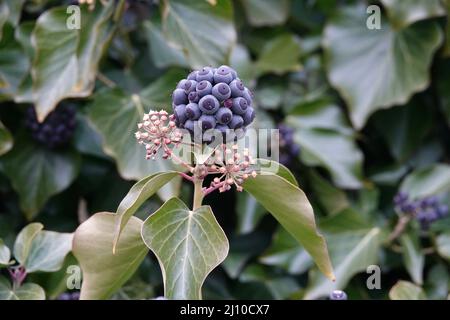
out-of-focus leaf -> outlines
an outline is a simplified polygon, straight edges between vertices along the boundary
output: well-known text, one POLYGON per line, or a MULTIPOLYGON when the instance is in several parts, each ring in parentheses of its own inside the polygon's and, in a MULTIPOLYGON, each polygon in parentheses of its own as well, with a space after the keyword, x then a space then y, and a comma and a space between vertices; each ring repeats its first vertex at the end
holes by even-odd
POLYGON ((448 260, 450 260, 450 232, 440 234, 437 238, 436 241, 437 250, 439 254, 440 255, 448 260))
POLYGON ((337 106, 322 102, 307 104, 309 105, 293 109, 291 114, 286 119, 287 124, 296 130, 294 136, 295 142, 301 146, 302 150, 300 155, 303 161, 309 165, 314 166, 323 166, 329 170, 335 183, 340 187, 353 189, 361 187, 363 154, 358 148, 354 140, 352 129, 349 127, 341 111, 337 106))
POLYGON ((43 225, 39 223, 32 223, 24 227, 18 235, 15 241, 14 248, 14 256, 17 261, 22 265, 24 265, 30 253, 30 249, 32 245, 34 239, 39 233, 43 229, 43 225))
POLYGON ((13 26, 8 23, 3 26, 2 36, 0 40, 0 101, 14 98, 15 95, 21 82, 25 77, 29 67, 29 61, 20 44, 15 38, 13 26))
POLYGON ((310 256, 304 248, 298 246, 298 242, 284 229, 279 227, 274 236, 272 244, 264 254, 260 258, 261 263, 271 266, 276 266, 282 268, 291 274, 300 274, 308 270, 312 266, 313 262, 310 256))
POLYGON ((424 288, 426 292, 426 296, 430 299, 446 299, 448 295, 449 289, 450 280, 447 266, 441 263, 439 263, 432 266, 429 271, 424 288))
POLYGON ((270 26, 282 24, 286 21, 289 14, 289 8, 290 4, 289 0, 268 0, 264 1, 254 0, 243 0, 242 3, 245 9, 245 12, 248 20, 252 26, 260 27, 261 26, 270 26))
POLYGON ((21 16, 22 8, 25 2, 25 0, 5 0, 5 3, 9 10, 8 15, 8 20, 12 25, 17 26, 21 16))
POLYGON ((262 172, 255 177, 257 178, 247 179, 244 183, 244 189, 256 198, 278 221, 290 234, 294 236, 299 243, 306 249, 320 269, 328 278, 334 279, 333 268, 328 254, 327 245, 323 236, 319 234, 315 224, 315 219, 313 210, 308 200, 302 190, 282 177, 276 174, 268 172, 262 172))
POLYGON ((0 156, 10 151, 13 145, 13 138, 9 131, 8 130, 3 124, 0 120, 0 156))
POLYGON ((311 185, 315 195, 320 203, 325 209, 328 214, 333 215, 338 213, 349 206, 350 204, 345 193, 334 186, 326 180, 320 176, 317 172, 312 172, 309 176, 311 180, 311 185))
POLYGON ((148 20, 144 22, 144 30, 146 31, 147 41, 149 48, 149 52, 152 60, 158 68, 162 68, 170 66, 174 66, 187 67, 189 66, 184 55, 182 50, 176 45, 170 42, 165 38, 162 32, 160 24, 155 21, 148 20))
POLYGON ((379 132, 384 138, 390 149, 391 153, 398 161, 402 161, 409 157, 412 152, 416 151, 425 136, 430 129, 432 124, 432 116, 427 106, 420 104, 413 104, 394 108, 377 113, 374 117, 374 122, 379 132))
POLYGON ((33 98, 38 117, 42 121, 54 109, 61 100, 71 97, 85 97, 91 94, 94 87, 98 64, 107 45, 112 35, 113 27, 110 22, 114 9, 114 2, 110 1, 106 6, 101 5, 95 6, 95 11, 89 11, 85 5, 81 10, 81 22, 80 29, 68 29, 67 24, 68 15, 65 7, 59 7, 48 10, 38 18, 32 35, 35 57, 32 65, 33 85, 33 98))
POLYGON ((13 289, 8 281, 4 278, 0 276, 0 300, 45 300, 45 293, 43 289, 39 285, 32 283, 26 283, 21 286, 17 288, 13 289))
POLYGON ((417 21, 445 15, 446 13, 441 0, 429 0, 425 1, 417 0, 400 1, 390 0, 381 0, 382 3, 387 10, 388 16, 392 24, 396 28, 403 28, 417 21))
POLYGON ((251 60, 250 54, 247 48, 241 44, 238 44, 233 47, 230 58, 230 66, 236 70, 238 74, 240 79, 244 82, 245 86, 251 87, 254 83, 255 70, 253 62, 251 60))
POLYGON ((3 28, 5 23, 7 22, 9 13, 9 9, 8 5, 4 0, 1 4, 0 2, 0 41, 2 37, 3 28))
POLYGON ((403 250, 403 257, 405 265, 413 281, 418 285, 422 285, 423 281, 423 273, 425 258, 422 252, 419 244, 419 240, 416 235, 409 233, 401 236, 400 240, 403 250))
POLYGON ((299 41, 293 34, 284 34, 277 37, 266 42, 260 53, 259 58, 255 66, 259 74, 268 73, 282 74, 291 71, 299 70, 301 66, 299 62, 299 58, 301 54, 301 50, 299 41))
POLYGON ((237 213, 238 217, 237 228, 237 232, 241 234, 245 234, 253 231, 256 227, 259 222, 266 212, 266 210, 259 204, 255 198, 248 194, 244 193, 239 193, 237 197, 237 213))
POLYGON ((226 236, 215 218, 209 206, 203 206, 194 211, 190 211, 182 201, 176 198, 172 198, 146 220, 142 227, 142 237, 145 243, 156 255, 163 273, 165 292, 164 296, 169 299, 201 299, 201 287, 208 274, 224 260, 228 253, 229 245, 226 236))
POLYGON ((69 149, 54 150, 49 150, 32 142, 22 137, 15 144, 13 149, 3 157, 3 163, 5 174, 9 178, 14 189, 18 192, 21 207, 28 219, 31 219, 44 205, 52 196, 66 189, 74 180, 78 174, 80 163, 80 155, 69 149))
POLYGON ((413 198, 418 198, 427 196, 450 190, 450 165, 444 164, 436 164, 423 168, 417 169, 407 176, 401 185, 401 190, 406 192, 413 198))
POLYGON ((425 300, 426 298, 425 294, 422 288, 410 282, 400 280, 393 286, 389 292, 389 298, 392 300, 425 300))
POLYGON ((147 254, 148 250, 141 238, 141 231, 142 221, 135 217, 131 217, 129 222, 124 229, 118 245, 118 249, 115 256, 112 251, 116 217, 114 213, 102 212, 94 215, 79 226, 74 235, 73 248, 73 253, 79 262, 83 272, 83 280, 80 299, 84 300, 99 299, 108 299, 132 276, 147 254))
POLYGON ((102 149, 102 138, 99 133, 92 127, 87 118, 84 114, 77 113, 77 127, 74 136, 74 144, 77 150, 82 153, 91 155, 102 158, 108 158, 105 154, 102 149))
POLYGON ((434 53, 442 41, 442 33, 438 26, 433 22, 428 21, 413 25, 399 31, 395 30, 381 19, 382 23, 381 30, 371 30, 365 27, 367 17, 365 5, 354 7, 347 7, 341 10, 326 28, 323 41, 328 67, 328 75, 331 83, 339 92, 346 102, 350 111, 350 116, 355 127, 361 130, 370 115, 376 110, 389 107, 407 102, 413 93, 423 90, 429 83, 429 69, 434 53))
POLYGON ((233 11, 232 2, 225 0, 218 0, 216 5, 212 6, 205 1, 195 1, 187 3, 181 0, 164 0, 163 5, 162 30, 167 39, 172 43, 182 48, 186 58, 192 68, 198 68, 208 65, 217 66, 227 62, 232 48, 236 41, 236 32, 233 23, 233 11))
POLYGON ((10 250, 5 244, 1 238, 0 241, 0 268, 5 267, 3 266, 8 266, 10 263, 11 258, 11 254, 10 250))

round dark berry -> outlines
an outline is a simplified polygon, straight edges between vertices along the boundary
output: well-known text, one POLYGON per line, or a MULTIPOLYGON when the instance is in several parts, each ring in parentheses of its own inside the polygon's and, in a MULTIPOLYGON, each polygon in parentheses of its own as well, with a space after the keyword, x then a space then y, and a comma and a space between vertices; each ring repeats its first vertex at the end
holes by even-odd
POLYGON ((223 83, 217 83, 212 89, 212 94, 220 101, 222 101, 228 99, 231 95, 231 90, 229 86, 227 84, 223 83))
POLYGON ((252 104, 252 95, 248 89, 246 87, 245 90, 242 96, 245 98, 249 106, 253 105, 252 104))
POLYGON ((330 300, 347 300, 347 295, 344 291, 338 290, 334 290, 330 295, 330 300))
POLYGON ((234 79, 229 85, 233 97, 240 97, 244 95, 245 91, 245 87, 243 83, 240 79, 234 79))
POLYGON ((197 80, 197 72, 199 71, 193 71, 188 75, 187 79, 190 80, 197 80))
POLYGON ((186 119, 186 105, 184 104, 180 104, 175 107, 174 112, 175 117, 179 123, 181 125, 185 123, 186 119))
POLYGON ((245 114, 246 111, 248 107, 248 104, 245 98, 241 97, 238 97, 233 99, 233 103, 231 108, 233 112, 233 113, 241 115, 245 114))
POLYGON ((205 80, 211 83, 212 82, 214 81, 214 76, 213 69, 210 67, 205 67, 203 68, 197 72, 196 79, 199 82, 205 80))
POLYGON ((201 127, 203 131, 210 130, 208 129, 213 129, 216 125, 216 121, 215 117, 211 115, 203 114, 198 120, 199 124, 201 127))
POLYGON ((202 113, 197 103, 191 103, 187 105, 186 106, 185 112, 187 117, 188 118, 192 120, 196 120, 200 117, 202 113))
POLYGON ((223 65, 219 67, 214 74, 214 79, 215 83, 218 83, 223 82, 227 84, 228 84, 233 80, 234 80, 236 74, 234 70, 227 66, 223 65))
POLYGON ((181 88, 182 89, 184 89, 185 93, 188 94, 196 91, 197 81, 193 80, 186 80, 188 81, 184 82, 181 88))
POLYGON ((188 94, 188 98, 189 102, 194 103, 198 103, 199 99, 200 99, 198 93, 193 91, 188 94))
POLYGON ((242 127, 244 125, 244 121, 242 117, 238 115, 233 115, 231 120, 228 124, 229 128, 233 129, 237 129, 242 127))
POLYGON ((189 119, 184 123, 184 128, 188 130, 191 133, 195 132, 194 131, 195 122, 189 119))
POLYGON ((183 89, 175 89, 173 92, 172 96, 173 102, 176 105, 184 104, 188 103, 187 95, 183 89))
POLYGON ((206 95, 200 99, 198 104, 201 111, 206 114, 213 114, 219 109, 220 105, 219 101, 212 95, 206 95))
POLYGON ((242 117, 243 117, 244 122, 244 126, 246 126, 253 122, 253 121, 255 117, 255 112, 253 108, 252 107, 248 107, 246 111, 242 117))
POLYGON ((199 98, 204 97, 202 96, 209 95, 212 91, 212 85, 209 81, 205 80, 198 82, 197 86, 196 87, 196 91, 198 94, 199 98))
POLYGON ((226 124, 230 122, 233 115, 233 114, 230 109, 223 107, 221 108, 219 108, 215 115, 217 122, 221 124, 226 124))

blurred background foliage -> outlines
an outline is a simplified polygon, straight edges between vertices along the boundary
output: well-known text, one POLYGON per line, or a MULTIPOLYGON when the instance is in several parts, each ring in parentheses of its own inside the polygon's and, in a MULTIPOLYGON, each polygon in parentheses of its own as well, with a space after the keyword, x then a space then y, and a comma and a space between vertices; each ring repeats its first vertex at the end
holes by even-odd
MULTIPOLYGON (((232 66, 255 95, 257 114, 254 127, 275 128, 282 124, 294 129, 291 144, 300 146, 300 152, 290 158, 289 165, 313 204, 320 228, 327 238, 337 280, 334 284, 320 275, 306 252, 247 194, 230 192, 207 198, 231 242, 231 251, 224 263, 208 278, 203 291, 205 299, 314 299, 326 297, 334 288, 345 289, 350 299, 446 299, 449 291, 450 218, 439 219, 424 231, 413 218, 396 240, 388 238, 400 219, 392 200, 400 189, 416 200, 435 195, 442 205, 450 205, 450 22, 450 1, 441 0, 368 1, 320 0, 161 0, 96 1, 81 6, 81 30, 69 30, 66 25, 68 6, 78 1, 50 0, 0 0, 0 234, 0 258, 5 252, 5 244, 11 248, 18 231, 31 221, 43 223, 46 230, 70 233, 91 214, 100 211, 114 211, 134 181, 151 173, 167 169, 169 165, 161 160, 147 162, 133 135, 137 121, 147 109, 171 109, 170 95, 176 84, 190 69, 225 64, 232 66), (25 124, 29 106, 35 107, 37 118, 42 121, 54 110, 66 105, 76 109, 76 130, 69 144, 53 149, 36 141, 25 124), (368 290, 366 267, 375 263, 381 267, 381 289, 368 290), (374 3, 380 9, 381 29, 368 29, 365 22, 372 15, 365 10, 374 3)), ((149 254, 133 278, 114 297, 118 299, 151 298, 162 294, 162 281, 155 257, 149 254)), ((138 216, 145 217, 176 193, 189 204, 192 190, 178 179, 162 190, 140 210, 138 216)), ((54 298, 65 291, 63 266, 58 272, 37 272, 28 277, 46 290, 47 298, 54 298)), ((75 263, 70 254, 63 264, 75 263)))

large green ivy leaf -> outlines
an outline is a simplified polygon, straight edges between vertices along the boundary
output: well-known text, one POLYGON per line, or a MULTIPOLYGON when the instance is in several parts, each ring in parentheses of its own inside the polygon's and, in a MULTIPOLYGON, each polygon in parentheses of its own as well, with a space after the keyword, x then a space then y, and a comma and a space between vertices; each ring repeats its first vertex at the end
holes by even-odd
POLYGON ((368 266, 376 263, 378 251, 381 241, 380 237, 381 231, 377 227, 369 230, 355 230, 350 232, 346 232, 331 234, 327 237, 332 262, 335 267, 336 281, 334 282, 327 281, 323 276, 317 273, 313 274, 305 295, 305 299, 315 299, 319 297, 326 296, 335 289, 343 289, 351 278, 358 272, 365 271, 368 266))
POLYGON ((45 204, 50 197, 66 189, 74 180, 78 174, 80 163, 80 156, 76 153, 69 149, 54 150, 49 150, 32 142, 24 136, 17 139, 13 149, 2 159, 5 174, 10 180, 14 189, 18 192, 21 207, 28 219, 31 219, 45 204))
POLYGON ((419 240, 415 234, 405 234, 401 236, 400 240, 403 250, 403 258, 405 266, 414 282, 419 285, 422 285, 423 281, 423 273, 425 258, 422 252, 420 247, 419 240))
POLYGON ((426 298, 425 293, 422 288, 410 282, 401 280, 394 285, 389 292, 389 298, 392 300, 425 300, 426 298))
POLYGON ((142 228, 142 236, 146 244, 157 256, 163 275, 165 291, 165 297, 169 299, 201 299, 201 287, 208 274, 224 260, 228 253, 229 247, 228 241, 223 231, 217 222, 209 206, 203 206, 194 211, 190 211, 182 201, 176 198, 172 198, 168 201, 145 221, 142 228))
POLYGON ((423 90, 429 84, 429 69, 434 53, 442 41, 442 34, 438 26, 433 22, 428 21, 416 24, 398 31, 394 30, 387 23, 383 23, 381 29, 372 30, 365 28, 367 15, 365 6, 347 7, 339 12, 326 28, 323 41, 328 67, 328 75, 331 83, 339 92, 345 100, 350 111, 350 116, 355 127, 361 130, 370 115, 376 110, 407 102, 413 93, 423 90))
POLYGON ((79 226, 74 235, 73 248, 73 252, 80 264, 83 274, 83 280, 80 299, 84 300, 99 299, 108 299, 113 294, 132 276, 143 260, 148 252, 147 248, 143 242, 141 236, 141 231, 142 221, 135 217, 131 217, 128 224, 124 228, 120 241, 118 243, 118 249, 115 255, 112 252, 112 247, 114 235, 116 215, 112 213, 102 212, 94 215, 79 226))
POLYGON ((419 0, 408 0, 404 1, 388 0, 381 0, 382 3, 387 10, 390 21, 395 28, 403 28, 417 21, 434 17, 446 15, 446 13, 441 0, 429 0, 425 1, 419 0))
POLYGON ((0 276, 0 300, 45 300, 45 292, 42 287, 36 284, 32 283, 26 283, 21 286, 17 288, 12 288, 9 282, 4 278, 0 276))
POLYGON ((268 41, 267 42, 262 49, 256 64, 257 71, 261 74, 269 72, 272 72, 276 74, 282 74, 291 71, 299 70, 301 67, 299 60, 301 52, 300 43, 298 38, 292 34, 284 34, 268 41))
POLYGON ((287 117, 286 121, 288 125, 296 129, 294 136, 294 141, 302 147, 301 157, 304 162, 312 166, 323 166, 329 170, 335 183, 340 187, 353 189, 361 187, 363 154, 358 148, 356 144, 352 129, 348 126, 342 113, 337 106, 326 103, 313 103, 307 106, 300 106, 292 110, 292 114, 287 117))
POLYGON ((0 120, 0 156, 8 152, 12 148, 13 144, 13 139, 11 134, 8 129, 4 126, 2 122, 0 120))
POLYGON ((112 35, 113 28, 110 22, 114 9, 114 2, 110 1, 106 6, 98 5, 94 11, 89 11, 85 5, 81 8, 81 29, 68 29, 67 24, 68 15, 65 7, 54 8, 47 11, 39 17, 32 35, 35 57, 32 65, 33 87, 33 98, 39 119, 43 120, 56 106, 61 100, 71 97, 84 97, 89 95, 94 87, 96 74, 99 61, 112 35))
MULTIPOLYGON (((139 95, 135 94, 131 95, 118 88, 104 90, 98 93, 92 103, 89 110, 88 117, 95 128, 101 135, 103 139, 103 150, 117 161, 119 172, 123 178, 131 180, 138 180, 156 172, 165 171, 173 167, 171 161, 164 160, 160 158, 154 161, 145 159, 145 148, 137 143, 134 134, 137 130, 137 123, 142 121, 143 114, 151 109, 156 110, 163 109, 170 105, 170 93, 174 88, 176 81, 180 79, 178 71, 174 70, 165 74, 165 75, 141 91, 139 95)), ((172 195, 176 192, 175 185, 171 185, 171 191, 172 195)))
POLYGON ((450 165, 444 164, 437 164, 418 169, 409 174, 405 179, 401 185, 401 190, 406 192, 413 198, 419 198, 450 190, 450 165))
POLYGON ((171 43, 176 45, 182 49, 188 62, 192 68, 198 68, 208 65, 212 65, 217 66, 227 62, 232 48, 236 41, 236 32, 233 23, 233 11, 232 2, 227 0, 217 0, 214 6, 205 1, 196 1, 186 2, 182 0, 165 0, 163 3, 162 13, 163 19, 162 29, 166 37, 171 43))
POLYGON ((318 232, 316 227, 313 209, 302 190, 281 176, 272 172, 263 171, 254 178, 245 180, 244 189, 256 198, 300 244, 306 249, 318 266, 321 271, 329 278, 334 279, 334 275, 325 240, 318 232))
POLYGON ((116 226, 114 240, 114 250, 122 231, 126 224, 134 213, 137 211, 142 204, 162 187, 177 176, 179 172, 168 171, 170 172, 162 172, 153 174, 139 181, 130 189, 128 193, 119 205, 116 214, 116 226))
POLYGON ((245 9, 247 19, 251 25, 256 27, 263 26, 270 26, 282 24, 287 20, 289 13, 290 4, 289 0, 267 0, 263 1, 257 0, 243 0, 242 3, 245 9))
POLYGON ((20 231, 15 241, 14 248, 14 256, 17 261, 22 265, 24 265, 30 253, 30 249, 32 245, 34 239, 43 228, 43 225, 40 223, 30 223, 20 231))
POLYGON ((3 28, 2 36, 0 42, 0 100, 12 99, 16 93, 21 82, 26 76, 30 64, 27 56, 20 45, 15 38, 13 26, 8 23, 7 22, 3 28))

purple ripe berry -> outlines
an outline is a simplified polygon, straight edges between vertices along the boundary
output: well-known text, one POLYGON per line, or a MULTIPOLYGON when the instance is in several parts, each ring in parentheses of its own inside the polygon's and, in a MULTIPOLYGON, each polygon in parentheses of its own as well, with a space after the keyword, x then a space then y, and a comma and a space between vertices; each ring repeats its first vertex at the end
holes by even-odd
POLYGON ((197 72, 196 78, 197 82, 199 82, 205 80, 209 82, 213 82, 214 78, 214 76, 213 69, 210 67, 205 67, 203 68, 197 72))
POLYGON ((175 105, 185 104, 188 103, 187 95, 183 89, 175 89, 173 92, 172 96, 172 100, 175 105))
POLYGON ((255 117, 255 112, 253 108, 252 107, 248 107, 246 111, 242 117, 243 117, 244 122, 244 126, 246 126, 252 123, 255 117))
POLYGON ((219 109, 220 105, 219 101, 212 95, 206 95, 200 99, 198 104, 201 111, 205 114, 213 114, 219 109))
POLYGON ((184 89, 185 93, 188 94, 196 91, 197 82, 194 80, 188 80, 183 83, 183 85, 179 88, 184 89))
POLYGON ((240 97, 244 95, 245 91, 245 87, 240 79, 234 79, 229 85, 233 97, 240 97))
POLYGON ((330 300, 347 300, 347 294, 343 291, 339 290, 335 290, 329 295, 330 300))
POLYGON ((218 83, 223 82, 227 84, 228 84, 233 80, 235 79, 236 73, 233 69, 227 66, 223 65, 219 67, 214 74, 214 79, 215 83, 218 83))
POLYGON ((244 121, 242 117, 238 115, 233 115, 231 120, 228 124, 228 126, 232 129, 236 129, 240 128, 244 125, 244 121))
POLYGON ((220 101, 222 101, 228 99, 231 95, 231 90, 229 86, 227 84, 223 83, 217 83, 212 89, 212 94, 220 101))
POLYGON ((197 75, 198 71, 194 70, 196 71, 192 71, 188 76, 187 79, 190 80, 197 80, 197 75))
POLYGON ((240 115, 246 114, 245 113, 248 107, 248 103, 247 102, 244 98, 240 97, 238 97, 233 99, 233 103, 231 108, 233 112, 234 113, 240 115))
POLYGON ((175 106, 174 113, 175 117, 179 124, 182 125, 185 123, 186 119, 186 105, 182 104, 175 106))
POLYGON ((188 130, 191 133, 195 132, 194 131, 195 122, 191 120, 186 120, 186 122, 184 124, 184 128, 188 130))
POLYGON ((70 105, 61 105, 50 113, 45 120, 41 123, 38 122, 35 111, 33 107, 28 108, 26 115, 26 120, 25 120, 27 128, 31 131, 32 138, 36 141, 52 149, 62 146, 68 143, 73 136, 76 126, 76 109, 70 105))
POLYGON ((212 91, 212 85, 209 81, 205 80, 198 82, 197 86, 196 87, 196 91, 199 97, 200 98, 204 96, 209 95, 212 91))
POLYGON ((192 120, 196 120, 200 117, 202 113, 200 109, 196 103, 191 103, 187 105, 186 106, 185 113, 187 118, 192 120))
POLYGON ((230 122, 232 118, 233 114, 230 109, 222 107, 223 108, 219 108, 215 115, 217 122, 221 124, 226 124, 230 122))
POLYGON ((184 86, 187 81, 190 81, 186 79, 183 79, 179 81, 176 87, 178 89, 184 89, 184 86))
POLYGON ((207 131, 205 130, 213 129, 216 125, 216 120, 214 116, 210 115, 203 114, 198 120, 198 122, 201 127, 202 131, 207 131))
POLYGON ((198 103, 199 99, 199 96, 197 92, 195 91, 188 93, 188 98, 189 102, 194 103, 198 103))
POLYGON ((252 95, 250 91, 246 88, 245 89, 243 96, 246 100, 249 106, 253 105, 252 104, 252 95))

